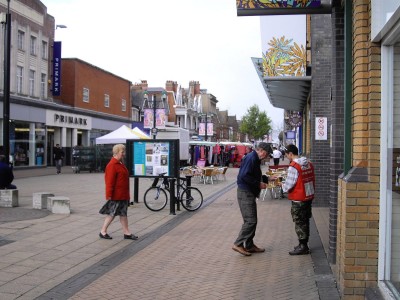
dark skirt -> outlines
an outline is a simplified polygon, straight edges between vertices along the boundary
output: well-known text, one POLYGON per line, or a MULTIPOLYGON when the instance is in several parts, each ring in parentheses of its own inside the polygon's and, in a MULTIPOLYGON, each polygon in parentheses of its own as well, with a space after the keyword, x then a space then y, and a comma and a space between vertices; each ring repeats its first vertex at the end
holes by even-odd
POLYGON ((126 217, 127 215, 127 211, 129 203, 129 200, 108 200, 100 210, 99 213, 104 215, 117 216, 121 216, 126 217))

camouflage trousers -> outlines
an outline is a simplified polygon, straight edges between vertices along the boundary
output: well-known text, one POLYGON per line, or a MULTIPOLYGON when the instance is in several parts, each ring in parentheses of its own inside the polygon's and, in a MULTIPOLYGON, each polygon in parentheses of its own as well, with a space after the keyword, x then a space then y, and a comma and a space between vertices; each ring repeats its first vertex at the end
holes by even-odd
POLYGON ((312 215, 312 201, 300 201, 298 202, 292 201, 291 213, 292 219, 295 224, 295 231, 298 237, 299 241, 304 240, 302 241, 308 242, 309 237, 310 233, 310 219, 312 215))

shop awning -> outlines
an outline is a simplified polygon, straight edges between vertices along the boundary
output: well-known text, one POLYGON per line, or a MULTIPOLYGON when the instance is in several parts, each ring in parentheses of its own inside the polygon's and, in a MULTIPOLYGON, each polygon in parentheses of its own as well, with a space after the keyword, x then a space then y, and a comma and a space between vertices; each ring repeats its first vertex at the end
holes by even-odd
POLYGON ((302 111, 306 104, 310 92, 311 82, 311 76, 286 76, 264 77, 262 71, 262 58, 251 58, 255 67, 260 80, 271 104, 275 107, 293 111, 302 111))
POLYGON ((189 145, 193 145, 206 146, 214 146, 218 144, 216 142, 206 141, 189 141, 189 145))
POLYGON ((304 77, 264 77, 263 80, 268 97, 271 103, 275 107, 295 111, 302 111, 307 101, 308 96, 310 91, 311 83, 311 76, 306 76, 304 77))
POLYGON ((303 15, 308 14, 330 14, 332 9, 331 0, 326 0, 288 1, 267 1, 245 0, 247 1, 240 0, 236 0, 237 10, 237 16, 251 16, 274 15, 290 15, 299 14, 303 15))

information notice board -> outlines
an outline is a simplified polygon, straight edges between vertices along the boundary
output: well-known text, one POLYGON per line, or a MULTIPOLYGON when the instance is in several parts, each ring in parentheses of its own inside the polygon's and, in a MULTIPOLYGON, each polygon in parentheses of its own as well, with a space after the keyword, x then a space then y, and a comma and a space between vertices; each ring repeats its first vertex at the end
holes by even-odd
POLYGON ((162 173, 166 173, 165 177, 170 177, 177 178, 179 175, 179 140, 157 140, 127 140, 126 143, 127 152, 126 154, 128 171, 131 177, 157 177, 162 173))

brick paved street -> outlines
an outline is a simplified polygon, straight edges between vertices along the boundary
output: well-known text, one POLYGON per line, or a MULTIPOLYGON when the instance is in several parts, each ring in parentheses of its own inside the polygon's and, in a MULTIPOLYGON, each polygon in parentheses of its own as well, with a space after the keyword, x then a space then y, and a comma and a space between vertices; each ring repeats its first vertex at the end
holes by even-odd
POLYGON ((256 240, 257 244, 266 248, 266 253, 254 254, 250 257, 244 257, 230 249, 241 225, 241 218, 236 200, 236 189, 232 189, 216 201, 163 236, 144 250, 139 252, 127 261, 106 274, 75 295, 72 299, 310 299, 319 299, 311 256, 290 257, 287 252, 298 242, 294 235, 292 222, 289 215, 289 202, 284 200, 270 200, 259 202, 259 224, 256 240))
MULTIPOLYGON (((150 212, 142 202, 143 193, 152 181, 145 179, 140 181, 139 201, 127 210, 132 231, 140 236, 138 241, 123 240, 119 222, 115 220, 109 231, 114 240, 102 240, 97 237, 104 217, 97 213, 104 200, 104 182, 102 173, 88 173, 74 174, 65 166, 61 175, 56 175, 53 168, 16 171, 15 183, 18 187, 20 207, 0 209, 0 289, 0 299, 194 299, 312 299, 335 300, 340 298, 316 227, 325 228, 324 218, 317 218, 317 227, 312 219, 311 255, 292 257, 287 254, 297 242, 289 212, 290 202, 285 199, 259 201, 259 223, 255 241, 259 246, 266 247, 265 253, 244 257, 230 249, 242 223, 236 199, 235 181, 238 169, 228 169, 227 178, 213 185, 204 185, 195 180, 192 185, 201 189, 206 200, 202 209, 195 213, 177 211, 176 215, 171 215, 167 206, 162 212, 150 212), (44 191, 71 198, 71 215, 50 214, 45 210, 32 210, 32 193, 44 191)), ((316 208, 314 216, 325 215, 316 208)))

